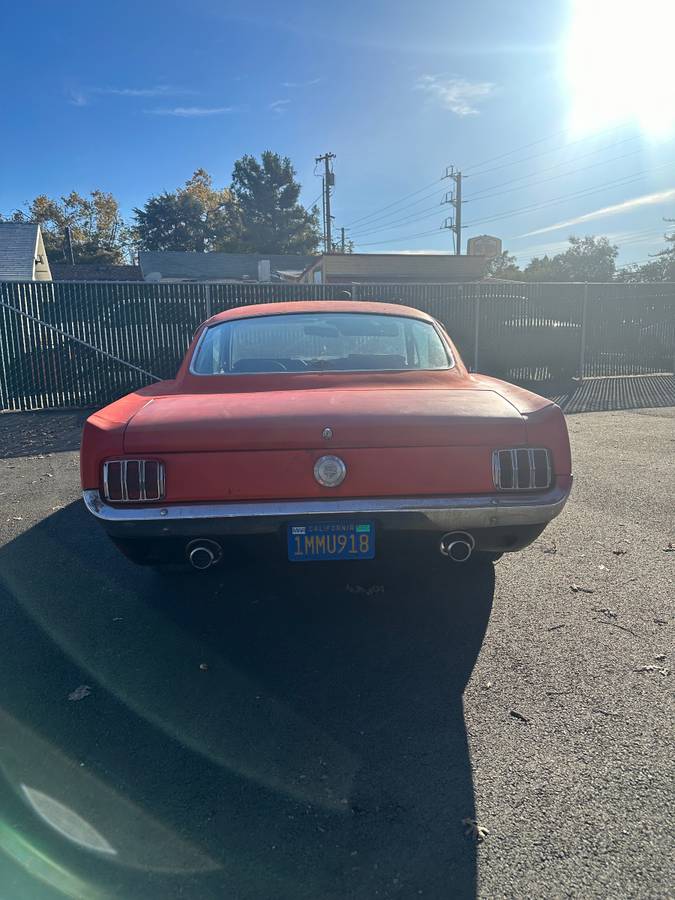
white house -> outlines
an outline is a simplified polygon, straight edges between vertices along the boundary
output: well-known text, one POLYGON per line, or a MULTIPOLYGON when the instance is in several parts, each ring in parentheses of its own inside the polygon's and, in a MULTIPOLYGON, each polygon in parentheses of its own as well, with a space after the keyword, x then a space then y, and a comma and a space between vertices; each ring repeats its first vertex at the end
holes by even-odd
POLYGON ((40 227, 33 223, 0 222, 0 281, 51 281, 52 277, 40 227))

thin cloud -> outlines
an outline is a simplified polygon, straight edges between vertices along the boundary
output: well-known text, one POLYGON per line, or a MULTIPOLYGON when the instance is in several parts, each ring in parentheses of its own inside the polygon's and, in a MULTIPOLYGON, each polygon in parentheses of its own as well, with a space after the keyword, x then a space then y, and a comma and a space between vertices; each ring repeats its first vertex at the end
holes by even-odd
POLYGON ((179 87, 167 85, 157 85, 148 87, 128 87, 124 88, 106 87, 93 88, 91 93, 128 97, 152 97, 178 95, 194 94, 194 91, 179 87))
POLYGON ((269 108, 274 114, 281 115, 287 111, 287 106, 292 102, 288 99, 280 99, 273 102, 269 104, 269 108))
POLYGON ((675 187, 667 190, 650 194, 644 195, 593 211, 579 216, 519 235, 519 237, 527 237, 551 232, 559 229, 566 228, 604 217, 616 215, 644 206, 657 205, 672 200, 675 196, 675 187))
POLYGON ((69 93, 70 97, 69 102, 76 106, 88 106, 92 97, 109 96, 129 98, 147 98, 196 95, 196 91, 183 87, 165 84, 155 84, 157 85, 130 87, 94 86, 72 89, 69 93))
POLYGON ((195 106, 189 107, 182 107, 148 109, 143 111, 147 114, 165 116, 171 116, 185 118, 193 118, 214 116, 237 112, 237 107, 199 107, 195 106))
POLYGON ((290 89, 302 88, 316 85, 322 82, 323 79, 319 77, 313 79, 299 82, 289 81, 282 82, 281 86, 285 88, 290 89))
POLYGON ((417 80, 416 88, 424 92, 430 100, 435 102, 444 108, 461 117, 477 115, 479 111, 476 107, 495 93, 497 87, 494 83, 485 81, 477 82, 472 82, 462 78, 451 78, 435 75, 424 75, 417 80))

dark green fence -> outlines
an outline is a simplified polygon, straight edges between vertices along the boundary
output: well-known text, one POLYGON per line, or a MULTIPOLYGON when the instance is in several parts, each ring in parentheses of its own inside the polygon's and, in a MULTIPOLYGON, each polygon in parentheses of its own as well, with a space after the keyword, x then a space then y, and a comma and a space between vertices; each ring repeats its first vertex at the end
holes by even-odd
POLYGON ((398 302, 429 312, 446 326, 470 368, 526 383, 584 377, 672 372, 675 352, 675 284, 525 284, 514 282, 492 282, 461 284, 363 284, 348 286, 289 284, 193 284, 0 282, 0 410, 17 410, 101 405, 155 379, 173 377, 196 328, 211 314, 234 306, 288 300, 335 298, 339 292, 349 288, 353 298, 398 302))

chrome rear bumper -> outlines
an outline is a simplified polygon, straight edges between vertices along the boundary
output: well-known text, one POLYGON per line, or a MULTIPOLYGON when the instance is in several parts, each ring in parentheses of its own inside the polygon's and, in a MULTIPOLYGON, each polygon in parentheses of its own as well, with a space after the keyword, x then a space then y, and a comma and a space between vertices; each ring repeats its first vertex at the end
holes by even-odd
POLYGON ((540 493, 515 496, 502 494, 465 496, 373 499, 369 498, 223 503, 198 503, 186 505, 160 505, 128 507, 112 506, 104 502, 96 489, 83 491, 84 502, 90 512, 101 521, 110 533, 119 536, 188 536, 208 533, 231 534, 274 533, 281 526, 294 520, 324 520, 333 517, 358 516, 375 520, 381 528, 388 530, 423 530, 440 531, 482 529, 536 525, 544 525, 561 512, 570 493, 571 480, 565 478, 565 483, 540 493))

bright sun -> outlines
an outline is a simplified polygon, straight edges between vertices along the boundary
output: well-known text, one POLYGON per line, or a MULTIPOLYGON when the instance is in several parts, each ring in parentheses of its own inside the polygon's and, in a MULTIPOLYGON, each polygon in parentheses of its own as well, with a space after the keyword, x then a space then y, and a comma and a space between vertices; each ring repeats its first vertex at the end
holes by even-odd
POLYGON ((571 99, 571 130, 578 134, 587 134, 617 124, 635 122, 651 136, 665 136, 675 131, 675 71, 673 67, 675 40, 675 0, 571 0, 571 21, 564 49, 565 76, 571 99))

